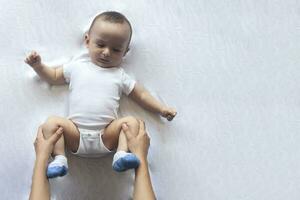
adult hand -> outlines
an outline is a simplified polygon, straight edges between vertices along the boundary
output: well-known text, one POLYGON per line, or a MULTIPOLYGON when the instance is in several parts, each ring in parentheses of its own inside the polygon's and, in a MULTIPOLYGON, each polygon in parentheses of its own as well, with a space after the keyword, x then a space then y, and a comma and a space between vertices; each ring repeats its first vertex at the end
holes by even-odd
POLYGON ((128 147, 130 151, 136 155, 140 160, 148 158, 147 157, 148 151, 150 144, 150 139, 145 130, 145 125, 143 121, 139 120, 139 131, 136 137, 129 130, 129 128, 127 124, 122 124, 122 129, 126 136, 127 140, 128 147))
POLYGON ((34 145, 37 159, 39 157, 47 158, 48 159, 50 154, 52 153, 54 146, 58 140, 61 136, 63 132, 63 128, 61 127, 57 129, 57 130, 50 138, 46 139, 44 137, 41 126, 38 129, 38 131, 36 139, 34 143, 34 145))
POLYGON ((132 133, 127 125, 128 124, 122 124, 122 129, 126 136, 129 150, 137 156, 140 160, 141 161, 139 166, 135 171, 135 179, 133 197, 134 200, 141 200, 139 199, 148 200, 154 200, 156 199, 152 185, 148 167, 147 157, 148 151, 150 144, 150 139, 145 130, 145 125, 143 121, 139 120, 139 131, 137 135, 132 134, 132 133))
POLYGON ((32 200, 39 200, 50 199, 50 191, 49 182, 47 179, 46 175, 47 161, 49 157, 53 150, 54 146, 63 133, 63 129, 61 127, 57 129, 57 130, 50 138, 46 139, 45 140, 42 130, 42 129, 41 125, 38 129, 37 135, 34 144, 36 154, 36 158, 33 175, 32 179, 32 183, 30 195, 29 199, 32 200))

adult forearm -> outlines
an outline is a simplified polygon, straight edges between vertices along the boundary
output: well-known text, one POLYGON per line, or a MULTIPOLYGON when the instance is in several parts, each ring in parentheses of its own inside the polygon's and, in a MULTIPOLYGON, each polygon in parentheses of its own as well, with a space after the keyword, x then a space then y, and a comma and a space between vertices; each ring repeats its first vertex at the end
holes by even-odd
POLYGON ((133 198, 135 200, 154 200, 155 198, 155 196, 151 182, 150 174, 149 173, 148 164, 146 160, 141 160, 140 166, 136 169, 135 174, 135 182, 133 198))
POLYGON ((46 176, 47 160, 46 158, 41 158, 43 159, 37 159, 35 163, 33 175, 32 179, 32 183, 30 197, 29 199, 32 200, 49 200, 50 198, 49 186, 49 182, 46 176))

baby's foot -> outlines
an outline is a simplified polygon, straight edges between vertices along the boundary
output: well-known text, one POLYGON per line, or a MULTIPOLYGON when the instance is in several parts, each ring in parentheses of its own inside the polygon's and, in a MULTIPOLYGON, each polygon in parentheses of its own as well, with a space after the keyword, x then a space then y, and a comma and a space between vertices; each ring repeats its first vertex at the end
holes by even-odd
POLYGON ((119 151, 115 153, 113 160, 112 167, 115 171, 120 172, 127 171, 125 170, 136 168, 139 166, 140 162, 138 158, 132 153, 128 153, 124 151, 119 151))
POLYGON ((57 155, 52 162, 48 165, 47 172, 47 177, 50 178, 55 178, 59 176, 63 176, 67 174, 68 170, 67 158, 65 156, 61 155, 57 155))

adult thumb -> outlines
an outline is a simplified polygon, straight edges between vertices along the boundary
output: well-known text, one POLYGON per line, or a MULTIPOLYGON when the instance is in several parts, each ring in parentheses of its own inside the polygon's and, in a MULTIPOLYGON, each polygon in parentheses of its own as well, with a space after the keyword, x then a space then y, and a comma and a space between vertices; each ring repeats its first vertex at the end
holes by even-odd
POLYGON ((38 131, 36 138, 40 140, 44 139, 44 135, 43 134, 41 126, 40 128, 39 126, 38 131))
POLYGON ((126 138, 128 139, 132 137, 132 135, 130 134, 128 125, 125 123, 122 124, 122 129, 125 134, 126 138))
POLYGON ((62 135, 63 131, 63 128, 61 127, 58 129, 57 130, 49 139, 50 142, 54 144, 59 140, 62 135))

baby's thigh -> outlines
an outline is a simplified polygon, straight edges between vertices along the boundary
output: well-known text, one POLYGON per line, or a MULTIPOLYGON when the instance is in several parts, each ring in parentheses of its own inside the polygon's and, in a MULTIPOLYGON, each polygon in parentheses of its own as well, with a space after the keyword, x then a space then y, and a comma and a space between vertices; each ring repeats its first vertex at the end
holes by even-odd
POLYGON ((135 117, 129 116, 114 120, 106 127, 102 136, 102 138, 103 142, 108 149, 112 150, 117 148, 119 136, 122 128, 122 124, 124 123, 128 124, 129 129, 133 134, 137 134, 137 132, 139 128, 139 124, 138 120, 135 117))
POLYGON ((80 134, 78 129, 72 121, 68 119, 62 117, 56 116, 50 116, 42 126, 43 132, 45 136, 45 137, 49 137, 60 127, 64 128, 63 129, 63 133, 64 139, 68 149, 76 151, 78 149, 80 138, 80 134))

